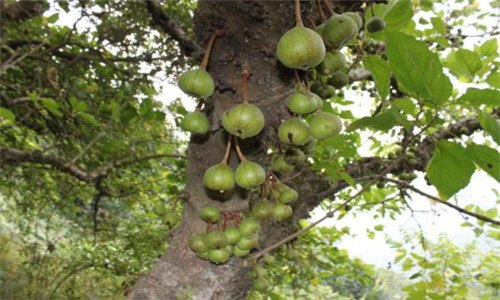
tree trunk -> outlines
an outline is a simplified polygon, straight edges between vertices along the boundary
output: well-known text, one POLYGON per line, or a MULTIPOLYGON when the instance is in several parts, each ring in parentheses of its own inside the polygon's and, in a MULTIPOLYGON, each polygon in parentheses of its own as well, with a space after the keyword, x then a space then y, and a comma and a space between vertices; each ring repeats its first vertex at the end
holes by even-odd
MULTIPOLYGON (((194 19, 194 31, 201 45, 205 43, 217 27, 225 30, 224 36, 217 38, 208 66, 208 70, 216 82, 217 88, 208 106, 212 128, 210 135, 205 139, 192 139, 188 150, 187 191, 188 195, 181 225, 172 238, 168 251, 155 265, 148 275, 141 278, 136 284, 130 296, 131 299, 172 299, 178 298, 207 299, 237 299, 244 298, 252 281, 246 275, 248 268, 244 264, 244 260, 232 257, 229 262, 218 266, 197 258, 188 246, 188 239, 192 234, 205 231, 207 225, 199 218, 199 209, 208 204, 218 206, 224 212, 240 212, 248 207, 250 195, 246 191, 238 190, 229 195, 208 195, 203 186, 202 177, 205 170, 212 165, 221 161, 224 155, 228 136, 220 124, 220 117, 224 111, 241 101, 241 65, 248 64, 251 75, 249 85, 250 102, 260 107, 266 118, 266 126, 260 135, 243 141, 240 145, 246 156, 266 167, 270 165, 265 151, 277 142, 276 130, 282 119, 289 116, 286 106, 286 99, 294 91, 293 73, 279 65, 274 54, 277 42, 282 34, 294 25, 294 1, 263 1, 200 1, 194 19)), ((314 199, 315 189, 320 185, 316 180, 304 182, 304 177, 309 177, 305 171, 300 185, 291 185, 303 196, 295 205, 295 214, 291 221, 285 222, 264 224, 260 237, 260 248, 272 243, 294 231, 297 219, 305 216, 321 199, 314 199)), ((231 164, 234 168, 238 162, 233 150, 231 164)), ((303 6, 303 12, 312 9, 308 3, 303 6)))

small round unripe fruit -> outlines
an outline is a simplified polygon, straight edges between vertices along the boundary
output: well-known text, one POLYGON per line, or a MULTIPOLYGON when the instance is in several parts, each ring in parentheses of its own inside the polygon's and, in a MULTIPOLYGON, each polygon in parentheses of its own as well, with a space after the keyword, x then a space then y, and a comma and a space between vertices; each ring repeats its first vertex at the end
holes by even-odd
POLYGON ((206 206, 201 210, 200 215, 200 216, 205 222, 210 223, 215 223, 219 220, 220 216, 220 212, 218 208, 213 206, 206 206))
POLYGON ((357 27, 357 31, 362 28, 363 21, 361 17, 358 13, 352 12, 344 12, 346 13, 341 14, 350 18, 356 23, 357 27))
POLYGON ((319 92, 323 87, 322 83, 318 80, 314 81, 310 86, 311 93, 312 92, 318 94, 319 92))
POLYGON ((234 176, 235 182, 240 186, 247 189, 251 189, 259 186, 265 181, 266 177, 266 173, 262 166, 257 163, 244 159, 238 166, 235 171, 234 176))
POLYGON ((236 247, 241 249, 244 250, 250 250, 258 246, 258 235, 255 235, 255 236, 248 238, 241 238, 239 242, 236 245, 236 247))
POLYGON ((292 248, 288 248, 286 254, 286 258, 289 260, 294 260, 298 258, 299 256, 299 252, 296 250, 292 248))
POLYGON ((371 33, 373 33, 381 31, 385 29, 385 21, 382 19, 378 17, 373 17, 367 22, 366 27, 367 31, 371 33))
POLYGON ((276 203, 274 206, 273 211, 273 216, 275 220, 280 221, 290 218, 293 214, 293 210, 291 206, 289 205, 284 204, 280 203, 276 203))
POLYGON ((208 252, 208 260, 213 263, 217 264, 221 264, 226 262, 229 260, 230 256, 230 252, 229 252, 225 249, 213 249, 208 252))
POLYGON ((181 122, 181 126, 183 130, 196 134, 204 134, 208 131, 210 126, 208 118, 203 113, 198 111, 194 111, 189 113, 185 115, 181 122))
POLYGON ((317 105, 318 101, 317 97, 321 102, 321 98, 317 95, 309 91, 296 91, 289 99, 287 104, 288 108, 292 113, 299 114, 303 115, 311 113, 317 110, 317 105))
POLYGON ((203 177, 203 181, 206 187, 210 189, 220 191, 224 191, 231 190, 235 184, 233 171, 227 164, 223 163, 219 163, 210 167, 210 168, 206 170, 203 177))
POLYGON ((326 21, 324 31, 323 29, 322 36, 325 44, 328 49, 337 49, 343 46, 345 42, 352 38, 357 32, 357 25, 355 21, 349 17, 344 15, 334 15, 326 21))
POLYGON ((194 70, 189 70, 183 73, 179 78, 178 84, 181 90, 190 95, 196 97, 202 98, 206 98, 212 95, 214 91, 214 82, 210 74, 204 70, 198 69, 192 69, 194 70))
POLYGON ((303 151, 299 149, 295 148, 290 148, 285 151, 285 161, 290 164, 298 166, 303 164, 307 158, 303 151))
POLYGON ((262 112, 257 106, 247 103, 243 103, 233 107, 225 112, 222 117, 222 124, 225 130, 234 135, 238 137, 243 139, 247 138, 252 137, 260 133, 263 128, 265 124, 265 120, 264 116, 262 112))
POLYGON ((278 197, 279 202, 284 204, 288 204, 292 203, 298 199, 298 195, 297 191, 293 189, 288 187, 281 190, 280 189, 279 195, 279 199, 278 197))
POLYGON ((203 260, 208 260, 208 255, 209 251, 205 251, 207 252, 196 252, 197 257, 203 260))
POLYGON ((263 257, 263 262, 267 265, 274 265, 276 262, 276 258, 273 256, 271 255, 267 255, 263 257))
POLYGON ((336 71, 338 72, 334 72, 330 78, 328 79, 328 83, 338 89, 340 89, 349 84, 349 76, 345 73, 341 71, 336 71))
POLYGON ((190 248, 195 252, 200 253, 207 252, 210 248, 208 244, 207 237, 207 235, 202 233, 201 233, 191 236, 188 242, 190 248))
POLYGON ((285 155, 281 154, 273 154, 273 155, 271 159, 271 170, 277 172, 289 172, 293 170, 294 166, 290 164, 287 163, 285 159, 285 155))
POLYGON ((278 136, 280 141, 285 144, 304 145, 308 141, 309 137, 309 129, 306 123, 302 119, 298 118, 292 118, 287 120, 280 125, 278 129, 278 136))
POLYGON ((310 123, 310 128, 311 136, 316 139, 323 139, 331 137, 336 135, 340 133, 342 129, 342 124, 340 119, 336 116, 330 113, 326 112, 318 112, 311 118, 310 123))
POLYGON ((270 285, 268 281, 264 278, 263 277, 259 277, 255 279, 253 283, 253 287, 256 291, 263 292, 267 291, 268 290, 270 285))
POLYGON ((271 217, 273 213, 273 206, 268 200, 264 199, 260 199, 254 203, 251 209, 252 214, 255 218, 262 219, 266 219, 271 217))
POLYGON ((298 69, 308 69, 316 66, 324 59, 326 50, 321 36, 313 30, 302 26, 295 26, 295 27, 287 31, 280 39, 277 46, 277 51, 276 53, 277 57, 282 64, 289 68, 298 69))
POLYGON ((233 245, 237 243, 241 238, 241 234, 237 228, 227 228, 224 232, 225 235, 229 244, 233 245))
POLYGON ((330 85, 326 85, 319 91, 319 95, 324 99, 328 99, 334 96, 335 96, 336 89, 332 86, 330 85))
POLYGON ((164 217, 163 215, 163 221, 169 226, 173 226, 177 224, 179 220, 176 214, 172 212, 168 212, 164 217))
POLYGON ((340 51, 336 50, 327 53, 324 60, 320 64, 317 69, 321 74, 327 75, 331 75, 335 72, 339 71, 346 66, 347 61, 344 55, 340 51))
POLYGON ((239 230, 241 234, 241 236, 246 238, 252 236, 259 231, 260 227, 260 225, 258 221, 252 218, 245 218, 240 224, 239 226, 239 230))
POLYGON ((247 256, 250 252, 250 250, 248 249, 241 249, 237 246, 236 245, 233 249, 233 255, 240 258, 243 257, 247 256))
POLYGON ((208 233, 206 237, 207 245, 208 245, 210 249, 221 248, 222 248, 228 245, 228 241, 224 233, 219 231, 213 231, 209 233, 208 233))

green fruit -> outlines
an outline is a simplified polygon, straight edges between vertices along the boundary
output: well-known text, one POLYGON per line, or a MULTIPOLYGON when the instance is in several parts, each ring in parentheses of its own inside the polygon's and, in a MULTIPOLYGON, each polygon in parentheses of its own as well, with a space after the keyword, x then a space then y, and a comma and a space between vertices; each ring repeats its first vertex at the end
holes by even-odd
POLYGON ((208 260, 213 263, 218 264, 224 263, 228 261, 231 253, 229 252, 225 249, 213 249, 208 252, 208 260))
POLYGON ((327 75, 331 75, 336 72, 339 71, 345 67, 347 63, 347 61, 344 55, 340 51, 336 50, 327 53, 324 60, 320 64, 317 69, 321 74, 327 75))
POLYGON ((164 217, 163 215, 163 220, 167 225, 172 226, 178 223, 179 220, 178 219, 176 214, 171 212, 168 212, 164 217))
POLYGON ((236 228, 227 228, 224 232, 225 235, 229 244, 233 245, 237 243, 241 238, 241 234, 239 230, 236 228))
POLYGON ((263 262, 267 265, 274 265, 276 262, 276 258, 273 256, 271 255, 267 255, 263 257, 263 262))
POLYGON ((273 216, 275 220, 280 221, 290 218, 293 214, 293 210, 291 206, 289 205, 284 204, 280 203, 276 203, 274 206, 273 211, 273 216))
POLYGON ((204 70, 198 69, 195 69, 184 72, 179 78, 178 84, 181 90, 190 95, 201 98, 206 98, 212 95, 214 91, 214 82, 210 74, 204 70))
POLYGON ((295 26, 295 27, 287 31, 280 39, 277 46, 277 51, 276 53, 277 57, 282 64, 289 68, 298 69, 308 69, 316 66, 324 59, 326 50, 321 36, 313 30, 300 26, 295 26))
POLYGON ((271 170, 277 172, 289 172, 293 170, 294 166, 290 164, 287 163, 285 159, 285 155, 276 153, 275 155, 274 153, 271 159, 271 170))
POLYGON ((338 89, 340 89, 347 85, 349 82, 349 76, 345 73, 341 71, 336 71, 338 72, 334 72, 330 78, 329 77, 328 83, 338 89))
POLYGON ((317 95, 309 91, 296 91, 290 98, 287 105, 289 110, 293 113, 302 115, 311 113, 317 110, 318 102, 317 97, 321 102, 321 98, 317 95))
POLYGON ((253 236, 255 237, 247 238, 241 238, 239 242, 237 243, 235 248, 238 248, 242 250, 250 250, 258 246, 258 235, 253 236))
POLYGON ((289 248, 286 253, 285 257, 289 260, 294 260, 298 258, 299 256, 299 252, 296 250, 292 248, 289 248))
POLYGON ((260 227, 260 225, 258 221, 252 218, 246 218, 240 223, 239 228, 239 230, 241 234, 242 237, 250 237, 252 236, 259 231, 260 227))
POLYGON ((251 189, 260 186, 265 181, 266 177, 266 173, 262 166, 257 163, 244 159, 238 166, 235 171, 234 176, 235 182, 240 186, 247 189, 251 189))
POLYGON ((262 112, 257 106, 247 103, 243 103, 238 105, 237 105, 226 111, 224 113, 222 117, 222 124, 225 130, 234 135, 243 139, 255 136, 262 130, 265 124, 265 120, 264 116, 262 112))
POLYGON ((385 28, 385 22, 383 19, 376 17, 372 17, 366 24, 366 30, 371 33, 379 32, 385 28))
POLYGON ((189 246, 193 251, 198 253, 207 252, 210 248, 208 244, 207 235, 202 233, 201 233, 191 236, 188 242, 189 246))
POLYGON ((254 271, 257 278, 260 277, 266 277, 268 274, 267 270, 264 268, 258 265, 255 265, 254 267, 254 271))
POLYGON ((307 158, 303 151, 299 149, 295 148, 290 148, 285 151, 285 155, 284 158, 286 162, 296 166, 301 165, 304 163, 307 158))
POLYGON ((334 96, 335 96, 336 89, 332 86, 330 85, 326 85, 319 91, 319 95, 324 99, 328 99, 334 96))
POLYGON ((358 29, 356 22, 348 16, 344 15, 333 15, 330 19, 326 21, 322 36, 325 44, 328 49, 338 49, 342 46, 357 33, 358 29))
POLYGON ((264 199, 260 199, 255 202, 252 207, 251 210, 253 216, 258 219, 266 219, 271 217, 273 213, 273 206, 268 200, 264 199))
POLYGON ((213 206, 206 206, 201 210, 200 215, 200 216, 205 222, 210 223, 215 223, 219 220, 220 216, 220 212, 218 208, 213 206))
POLYGON ((224 248, 227 252, 232 253, 235 246, 233 245, 228 244, 225 248, 224 246, 224 248))
POLYGON ((292 203, 298 199, 298 195, 297 191, 291 188, 284 188, 286 189, 282 189, 279 193, 279 197, 278 199, 280 203, 284 204, 288 204, 292 203))
POLYGON ((210 168, 206 170, 203 177, 203 181, 206 187, 213 190, 222 191, 231 190, 235 184, 233 171, 227 164, 223 163, 219 163, 210 167, 210 168))
POLYGON ((241 249, 237 246, 236 245, 233 249, 233 255, 240 258, 246 256, 250 253, 250 250, 248 249, 241 249))
POLYGON ((330 113, 324 112, 317 112, 311 119, 309 123, 310 125, 310 132, 312 137, 316 139, 323 139, 334 136, 340 133, 342 129, 342 124, 340 119, 336 116, 330 113))
POLYGON ((362 28, 363 21, 361 17, 358 13, 352 12, 344 12, 346 13, 341 14, 350 18, 356 23, 357 27, 357 31, 362 28))
POLYGON ((314 81, 310 86, 311 93, 312 92, 318 94, 321 89, 323 88, 323 84, 318 80, 316 81, 314 81))
POLYGON ((228 242, 228 241, 224 233, 220 231, 213 231, 209 233, 208 233, 206 237, 207 244, 210 249, 221 248, 227 246, 228 242))
POLYGON ((325 28, 324 24, 319 24, 321 25, 316 26, 314 30, 315 30, 315 32, 319 34, 321 36, 323 33, 324 28, 325 28))
POLYGON ((205 251, 207 252, 198 253, 198 252, 196 253, 197 257, 203 260, 208 260, 208 255, 209 251, 205 251))
POLYGON ((309 129, 306 123, 302 119, 298 118, 292 118, 287 120, 280 125, 278 129, 278 136, 280 141, 285 144, 302 145, 308 141, 309 137, 309 129))
POLYGON ((198 111, 194 111, 189 113, 185 115, 181 122, 181 126, 183 130, 196 134, 204 134, 208 131, 210 126, 208 118, 203 113, 198 111))
POLYGON ((268 281, 264 278, 260 277, 258 278, 256 278, 253 283, 253 289, 254 289, 259 292, 264 292, 268 290, 270 285, 268 281))
POLYGON ((168 211, 169 210, 165 204, 163 203, 157 203, 153 208, 153 213, 159 216, 161 216, 165 215, 168 211))

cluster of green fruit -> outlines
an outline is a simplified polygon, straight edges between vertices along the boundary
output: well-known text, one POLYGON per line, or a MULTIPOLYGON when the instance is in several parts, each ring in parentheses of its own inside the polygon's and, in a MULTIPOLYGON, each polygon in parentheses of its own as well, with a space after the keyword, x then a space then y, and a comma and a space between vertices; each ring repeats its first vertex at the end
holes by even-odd
MULTIPOLYGON (((218 230, 193 235, 189 241, 189 246, 201 259, 208 260, 213 263, 218 264, 225 263, 232 255, 236 257, 245 257, 258 245, 259 239, 260 221, 273 219, 276 221, 281 221, 290 218, 293 214, 293 210, 290 204, 297 200, 298 194, 295 190, 283 183, 278 182, 273 184, 270 193, 274 201, 272 202, 265 198, 257 199, 252 205, 250 211, 246 211, 243 220, 239 221, 239 214, 234 219, 236 227, 229 227, 218 230)), ((221 213, 218 208, 211 206, 205 206, 200 213, 200 217, 209 224, 209 228, 218 223, 226 226, 228 216, 223 214, 224 222, 221 222, 221 213)))

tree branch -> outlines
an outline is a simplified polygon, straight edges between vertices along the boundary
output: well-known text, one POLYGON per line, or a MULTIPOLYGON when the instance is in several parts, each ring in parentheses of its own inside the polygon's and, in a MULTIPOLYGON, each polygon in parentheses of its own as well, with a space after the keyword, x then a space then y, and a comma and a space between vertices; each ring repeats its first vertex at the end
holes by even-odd
POLYGON ((168 15, 163 10, 160 3, 156 0, 145 0, 146 5, 147 9, 151 16, 154 24, 160 27, 165 33, 169 34, 172 39, 178 42, 179 45, 182 52, 187 56, 196 58, 201 56, 202 50, 199 45, 194 42, 179 25, 172 21, 168 15))

